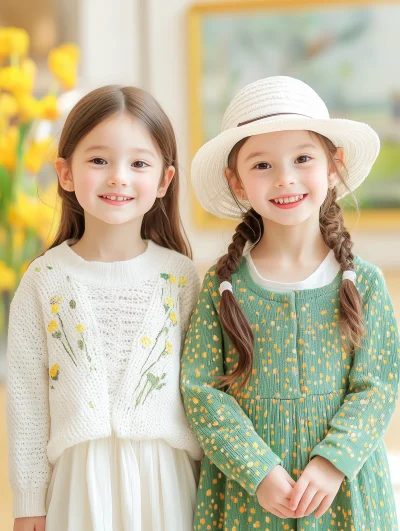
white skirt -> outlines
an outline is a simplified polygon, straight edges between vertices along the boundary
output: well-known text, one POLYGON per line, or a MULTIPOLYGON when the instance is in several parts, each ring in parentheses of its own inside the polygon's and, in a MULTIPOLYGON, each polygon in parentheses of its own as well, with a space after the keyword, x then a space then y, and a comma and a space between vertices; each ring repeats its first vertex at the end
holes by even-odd
POLYGON ((196 464, 185 451, 172 448, 163 440, 152 440, 136 441, 119 439, 114 436, 109 438, 84 442, 66 450, 56 462, 48 491, 46 503, 47 508, 46 531, 192 531, 197 489, 198 471, 196 464))

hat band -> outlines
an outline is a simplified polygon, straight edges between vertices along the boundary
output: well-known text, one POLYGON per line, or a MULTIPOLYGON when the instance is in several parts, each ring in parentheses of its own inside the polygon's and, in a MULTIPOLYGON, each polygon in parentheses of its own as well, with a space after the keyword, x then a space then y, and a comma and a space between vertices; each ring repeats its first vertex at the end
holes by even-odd
POLYGON ((239 123, 237 127, 240 127, 244 125, 267 118, 276 116, 285 115, 295 115, 302 116, 306 118, 312 119, 312 117, 305 115, 297 113, 292 113, 286 112, 288 113, 279 113, 267 115, 250 120, 243 122, 239 123))

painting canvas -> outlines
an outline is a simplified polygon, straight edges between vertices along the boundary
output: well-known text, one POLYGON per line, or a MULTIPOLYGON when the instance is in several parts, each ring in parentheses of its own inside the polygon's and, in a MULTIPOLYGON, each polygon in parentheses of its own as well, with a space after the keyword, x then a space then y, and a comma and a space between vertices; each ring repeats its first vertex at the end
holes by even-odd
MULTIPOLYGON (((374 214, 374 219, 399 222, 400 212, 400 62, 398 58, 400 39, 398 24, 400 17, 400 2, 359 3, 271 2, 261 3, 228 4, 193 6, 190 16, 190 80, 192 120, 192 151, 220 132, 223 114, 233 96, 246 84, 261 78, 273 75, 286 75, 298 78, 311 85, 325 101, 332 117, 340 117, 368 122, 378 133, 381 140, 381 153, 369 177, 355 193, 362 212, 374 214)), ((216 219, 205 213, 196 205, 197 223, 209 227, 216 219)), ((348 200, 342 206, 348 207, 348 200)))

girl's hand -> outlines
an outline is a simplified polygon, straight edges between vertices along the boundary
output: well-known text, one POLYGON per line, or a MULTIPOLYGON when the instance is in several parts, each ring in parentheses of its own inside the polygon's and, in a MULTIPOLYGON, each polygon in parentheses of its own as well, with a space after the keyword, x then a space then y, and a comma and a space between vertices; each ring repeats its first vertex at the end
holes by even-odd
POLYGON ((14 531, 45 531, 46 521, 46 516, 41 516, 39 517, 34 517, 18 518, 14 520, 14 531))
POLYGON ((278 465, 273 468, 261 482, 257 489, 256 494, 260 505, 267 511, 280 518, 295 518, 295 513, 289 506, 291 497, 295 483, 294 481, 282 466, 278 465))
POLYGON ((330 507, 340 487, 345 475, 341 472, 328 460, 319 456, 315 456, 308 464, 293 490, 290 505, 290 509, 296 512, 294 517, 299 518, 310 515, 315 510, 314 516, 317 518, 321 517, 330 507))

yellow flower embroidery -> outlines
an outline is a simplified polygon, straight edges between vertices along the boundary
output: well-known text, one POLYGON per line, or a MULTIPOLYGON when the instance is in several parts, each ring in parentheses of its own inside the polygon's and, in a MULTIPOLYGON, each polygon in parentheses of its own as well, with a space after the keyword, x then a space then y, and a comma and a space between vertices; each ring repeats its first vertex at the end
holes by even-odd
POLYGON ((176 279, 173 275, 169 275, 169 279, 170 283, 174 284, 176 283, 176 279))
POLYGON ((179 287, 184 286, 187 284, 187 280, 186 277, 182 276, 179 279, 179 287))
POLYGON ((52 380, 57 380, 59 375, 59 366, 58 364, 54 364, 49 371, 49 375, 52 380))
POLYGON ((174 306, 174 302, 172 298, 167 297, 165 300, 165 305, 170 308, 172 308, 174 306))
POLYGON ((76 324, 76 330, 80 333, 82 333, 84 330, 84 326, 82 324, 78 324, 77 326, 76 324))
POLYGON ((176 325, 177 323, 177 317, 175 313, 173 312, 170 313, 170 318, 173 324, 176 325))
POLYGON ((141 341, 143 345, 143 346, 147 347, 151 345, 152 341, 151 340, 148 336, 146 336, 142 338, 141 341))
POLYGON ((57 304, 52 304, 51 311, 53 314, 57 314, 59 310, 59 305, 57 304))
POLYGON ((58 327, 58 325, 56 321, 55 320, 51 320, 49 323, 48 328, 48 332, 54 332, 58 327))
POLYGON ((167 342, 165 346, 165 349, 168 354, 172 354, 172 344, 169 342, 167 342))

